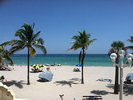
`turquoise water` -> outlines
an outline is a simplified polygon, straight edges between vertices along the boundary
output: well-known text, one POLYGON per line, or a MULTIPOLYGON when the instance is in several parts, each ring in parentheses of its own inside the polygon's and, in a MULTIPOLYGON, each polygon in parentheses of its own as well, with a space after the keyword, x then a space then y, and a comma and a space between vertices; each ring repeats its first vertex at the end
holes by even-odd
MULTIPOLYGON (((53 66, 54 62, 56 62, 56 64, 66 65, 73 66, 74 66, 79 63, 79 55, 77 54, 49 54, 45 56, 43 54, 40 54, 36 55, 36 56, 32 58, 31 56, 30 59, 30 64, 52 64, 53 66)), ((87 66, 112 66, 112 63, 110 57, 106 54, 86 54, 84 61, 84 65, 87 66)), ((13 59, 14 64, 19 65, 27 65, 27 55, 25 54, 15 54, 11 56, 12 61, 13 59)))

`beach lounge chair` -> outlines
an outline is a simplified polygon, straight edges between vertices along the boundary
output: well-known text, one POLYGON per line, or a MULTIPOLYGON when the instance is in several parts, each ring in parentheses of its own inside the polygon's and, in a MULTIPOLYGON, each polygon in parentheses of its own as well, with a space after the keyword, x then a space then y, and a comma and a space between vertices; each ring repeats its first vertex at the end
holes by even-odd
POLYGON ((0 69, 5 70, 11 71, 12 70, 9 66, 8 68, 8 65, 2 65, 1 67, 0 65, 0 69))
POLYGON ((46 67, 44 65, 40 64, 41 65, 37 64, 39 65, 33 64, 35 65, 31 65, 31 70, 34 72, 42 72, 43 71, 43 67, 46 67))
POLYGON ((80 72, 80 69, 79 68, 75 68, 74 67, 73 72, 80 72))
POLYGON ((32 68, 30 69, 34 72, 42 72, 43 70, 43 68, 32 68))

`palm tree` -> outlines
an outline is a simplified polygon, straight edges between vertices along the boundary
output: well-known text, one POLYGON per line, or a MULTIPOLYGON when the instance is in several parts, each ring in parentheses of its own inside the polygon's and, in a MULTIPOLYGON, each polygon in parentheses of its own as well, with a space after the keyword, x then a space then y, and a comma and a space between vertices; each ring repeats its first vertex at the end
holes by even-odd
POLYGON ((91 35, 90 34, 86 34, 85 30, 83 30, 83 32, 78 31, 80 35, 73 36, 72 39, 76 40, 70 43, 73 43, 72 47, 67 50, 72 50, 72 49, 76 50, 80 48, 82 49, 83 56, 82 59, 82 64, 81 62, 82 66, 82 79, 81 84, 84 84, 83 71, 83 67, 85 55, 86 53, 85 52, 85 48, 87 50, 89 45, 94 41, 98 39, 93 39, 91 40, 89 39, 91 35))
POLYGON ((4 47, 0 45, 0 66, 4 65, 3 64, 3 59, 7 60, 10 65, 13 65, 13 61, 12 60, 9 56, 9 52, 3 48, 4 47))
POLYGON ((38 37, 40 33, 40 31, 38 31, 35 35, 34 32, 34 28, 35 24, 33 22, 33 26, 27 25, 29 24, 23 23, 25 24, 21 26, 21 29, 18 29, 15 34, 15 36, 20 38, 20 40, 14 40, 8 41, 2 44, 3 46, 10 45, 12 46, 10 50, 10 54, 14 54, 13 53, 22 49, 27 48, 28 58, 28 67, 27 74, 28 72, 27 77, 27 85, 30 85, 29 76, 29 56, 30 54, 33 58, 36 54, 36 51, 33 47, 33 46, 40 49, 45 55, 47 54, 47 50, 46 49, 44 45, 43 47, 44 42, 42 38, 38 38, 38 37))
MULTIPOLYGON (((119 64, 119 50, 123 49, 126 53, 126 49, 124 43, 120 41, 114 41, 111 45, 112 48, 109 50, 108 55, 110 55, 112 53, 116 53, 117 54, 116 63, 117 64, 119 64)), ((114 90, 114 94, 118 94, 118 83, 119 77, 118 79, 119 75, 118 77, 119 73, 119 70, 117 66, 115 68, 115 83, 114 90)))

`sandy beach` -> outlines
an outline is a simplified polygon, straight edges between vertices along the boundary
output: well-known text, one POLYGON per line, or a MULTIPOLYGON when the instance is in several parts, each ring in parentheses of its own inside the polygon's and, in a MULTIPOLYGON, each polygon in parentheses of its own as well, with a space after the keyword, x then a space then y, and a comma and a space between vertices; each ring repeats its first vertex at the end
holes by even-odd
MULTIPOLYGON (((8 81, 3 83, 8 86, 9 86, 11 90, 15 93, 16 97, 17 98, 33 100, 61 100, 59 94, 64 94, 63 100, 73 100, 75 97, 75 100, 82 100, 82 96, 99 95, 103 96, 103 100, 118 100, 119 98, 119 94, 117 95, 113 94, 114 88, 113 90, 114 85, 115 73, 115 67, 103 67, 101 66, 97 67, 93 66, 89 67, 84 67, 84 84, 81 84, 80 80, 75 80, 77 79, 81 79, 81 72, 73 72, 74 66, 63 66, 59 67, 55 66, 54 67, 50 67, 51 70, 54 74, 53 80, 50 82, 39 82, 38 79, 39 81, 38 75, 42 72, 34 73, 30 72, 30 85, 27 85, 27 66, 16 66, 18 65, 14 66, 14 70, 10 71, 0 71, 0 75, 4 75, 6 80, 8 81), (112 83, 108 82, 95 81, 98 79, 99 79, 102 78, 112 79, 112 83)), ((132 100, 133 98, 133 85, 131 84, 124 84, 123 99, 126 100, 132 100)), ((123 77, 124 82, 125 80, 125 78, 128 73, 132 73, 133 72, 133 68, 126 67, 128 68, 124 68, 123 77)), ((46 71, 46 68, 44 68, 44 71, 46 71)))

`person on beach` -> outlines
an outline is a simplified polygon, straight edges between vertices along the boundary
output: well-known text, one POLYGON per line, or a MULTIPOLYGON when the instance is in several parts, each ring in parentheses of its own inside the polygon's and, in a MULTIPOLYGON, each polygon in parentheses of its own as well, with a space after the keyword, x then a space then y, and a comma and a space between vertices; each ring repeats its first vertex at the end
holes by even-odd
POLYGON ((54 63, 54 67, 56 65, 55 61, 54 63))
POLYGON ((47 67, 46 70, 50 72, 51 72, 50 69, 50 67, 47 67))
POLYGON ((3 76, 2 77, 1 75, 0 80, 2 83, 5 78, 4 76, 3 76))

